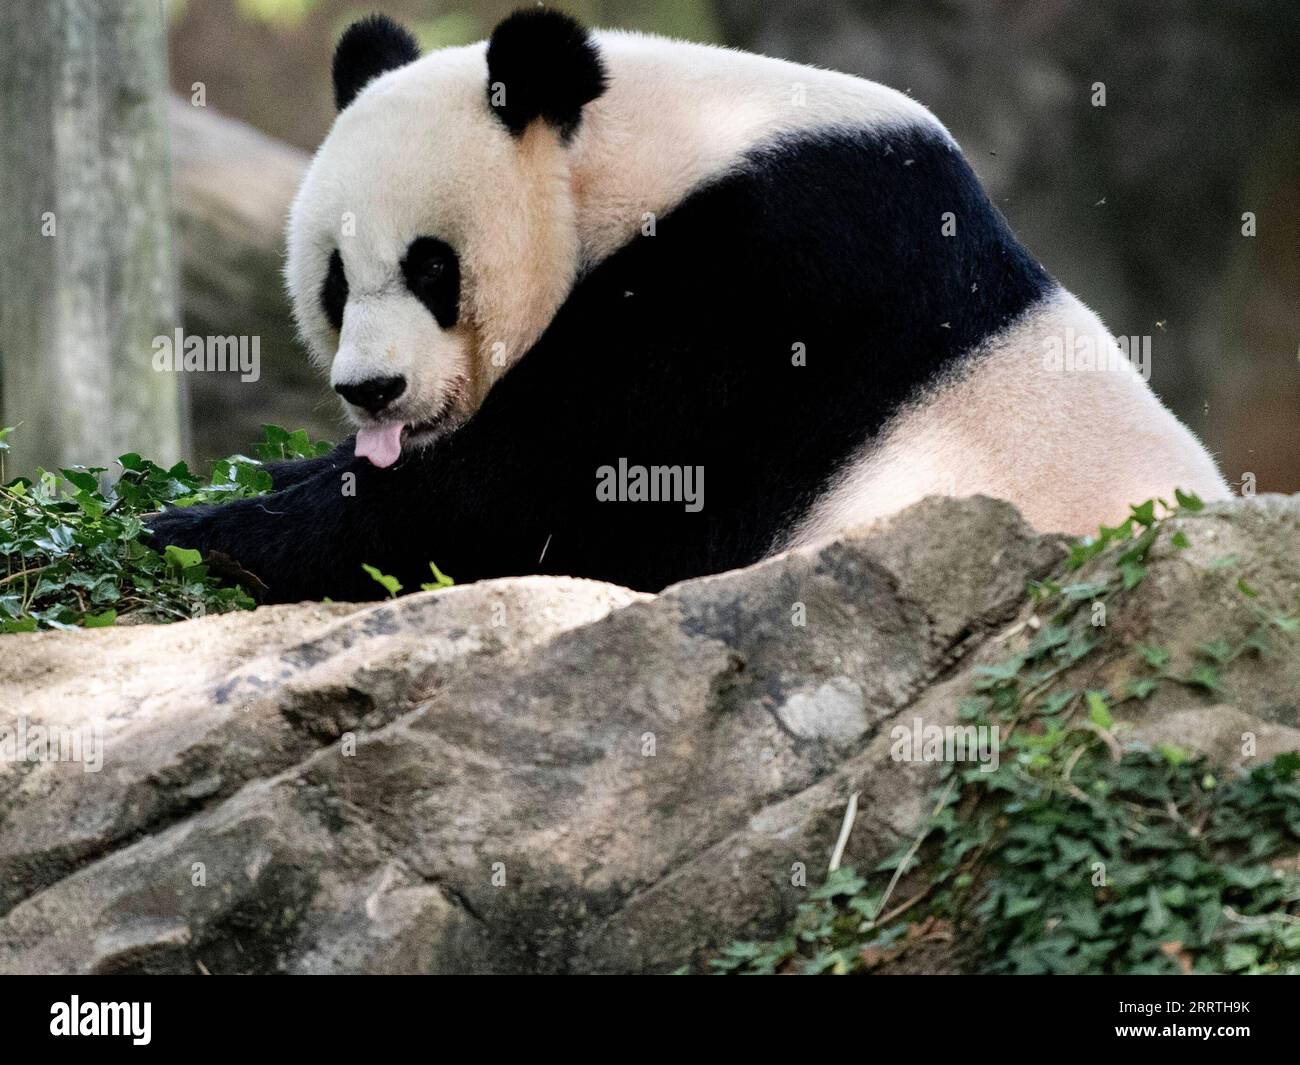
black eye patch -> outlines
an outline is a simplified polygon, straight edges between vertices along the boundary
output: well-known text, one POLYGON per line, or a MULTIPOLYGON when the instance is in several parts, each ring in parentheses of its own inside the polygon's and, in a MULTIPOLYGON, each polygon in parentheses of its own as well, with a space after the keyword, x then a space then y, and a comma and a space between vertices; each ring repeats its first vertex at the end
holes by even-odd
POLYGON ((349 293, 349 288, 339 250, 335 249, 330 257, 328 270, 321 292, 321 304, 329 322, 336 331, 341 330, 344 309, 349 293))
POLYGON ((458 257, 451 246, 435 237, 417 237, 410 245, 400 265, 407 287, 433 315, 441 328, 450 329, 457 321, 460 290, 460 274, 458 257))

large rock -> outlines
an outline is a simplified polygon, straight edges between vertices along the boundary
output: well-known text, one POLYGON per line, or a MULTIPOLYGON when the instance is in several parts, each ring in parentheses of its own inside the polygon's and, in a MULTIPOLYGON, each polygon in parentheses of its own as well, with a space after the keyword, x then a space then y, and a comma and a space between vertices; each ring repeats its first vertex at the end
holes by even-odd
MULTIPOLYGON (((890 730, 894 721, 950 722, 978 664, 996 660, 1024 636, 1026 583, 1058 568, 1065 550, 1059 537, 1035 535, 1005 503, 931 499, 858 535, 646 596, 591 582, 549 578, 498 580, 372 606, 287 606, 163 627, 5 637, 0 726, 23 714, 34 724, 103 728, 102 770, 88 774, 79 763, 0 764, 0 972, 173 972, 668 971, 738 936, 774 931, 823 874, 850 794, 860 798, 845 860, 864 866, 893 848, 924 819, 935 767, 892 760, 890 730)), ((1112 605, 1107 648, 1087 669, 1122 669, 1124 647, 1155 638, 1181 656, 1218 631, 1250 624, 1234 584, 1239 575, 1295 608, 1300 602, 1300 500, 1272 498, 1179 520, 1193 546, 1155 558, 1147 582, 1112 605)), ((1229 667, 1215 697, 1171 685, 1144 703, 1138 727, 1159 731, 1162 716, 1177 741, 1231 755, 1243 730, 1259 732, 1261 751, 1300 745, 1300 661, 1289 651, 1229 667)))

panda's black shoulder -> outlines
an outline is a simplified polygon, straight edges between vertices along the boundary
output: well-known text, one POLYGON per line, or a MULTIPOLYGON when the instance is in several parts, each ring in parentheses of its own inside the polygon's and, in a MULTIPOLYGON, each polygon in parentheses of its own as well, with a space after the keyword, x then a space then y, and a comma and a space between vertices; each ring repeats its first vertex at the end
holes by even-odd
POLYGON ((656 221, 653 237, 638 237, 586 277, 589 292, 636 292, 635 302, 649 313, 673 316, 697 311, 702 318, 680 324, 683 334, 706 338, 720 325, 733 334, 753 319, 800 336, 851 335, 854 346, 878 351, 890 374, 923 379, 983 339, 1000 331, 1053 288, 1056 282, 1018 241, 952 138, 937 123, 879 127, 810 129, 783 134, 755 147, 688 194, 656 221), (903 335, 911 341, 916 356, 899 365, 883 359, 903 335))

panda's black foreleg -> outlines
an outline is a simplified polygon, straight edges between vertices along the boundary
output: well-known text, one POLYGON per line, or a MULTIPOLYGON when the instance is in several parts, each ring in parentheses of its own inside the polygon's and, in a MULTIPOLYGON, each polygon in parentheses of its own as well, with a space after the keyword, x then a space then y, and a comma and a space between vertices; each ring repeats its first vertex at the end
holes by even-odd
POLYGON ((384 538, 379 533, 389 523, 410 520, 404 512, 404 496, 379 489, 366 470, 359 471, 368 483, 362 500, 355 493, 355 458, 344 465, 324 464, 302 481, 266 495, 217 505, 169 509, 149 520, 147 542, 158 551, 169 545, 197 549, 217 569, 238 574, 243 571, 257 579, 249 590, 266 602, 287 602, 328 597, 357 601, 381 597, 385 590, 362 570, 363 562, 386 563, 378 552, 384 538))

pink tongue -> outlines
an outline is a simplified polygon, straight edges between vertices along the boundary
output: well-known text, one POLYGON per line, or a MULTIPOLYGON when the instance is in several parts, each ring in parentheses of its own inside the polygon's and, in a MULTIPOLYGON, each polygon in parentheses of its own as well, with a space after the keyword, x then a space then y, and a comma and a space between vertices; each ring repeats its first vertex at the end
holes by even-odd
POLYGON ((402 422, 392 422, 374 426, 368 426, 358 430, 355 443, 355 456, 366 458, 376 467, 385 468, 392 465, 401 453, 401 433, 404 426, 402 422))

